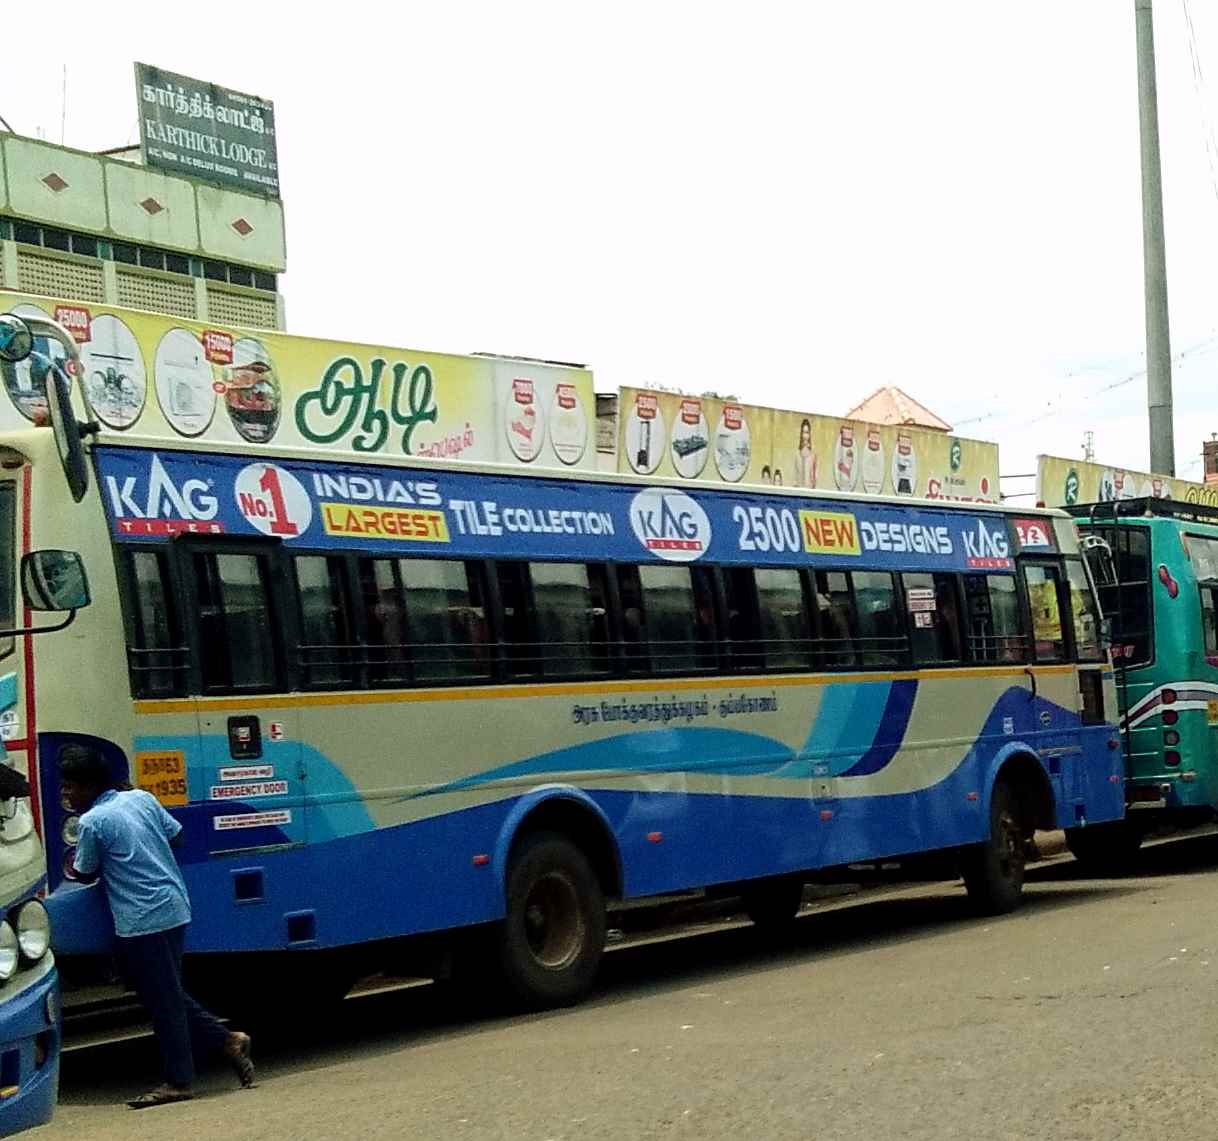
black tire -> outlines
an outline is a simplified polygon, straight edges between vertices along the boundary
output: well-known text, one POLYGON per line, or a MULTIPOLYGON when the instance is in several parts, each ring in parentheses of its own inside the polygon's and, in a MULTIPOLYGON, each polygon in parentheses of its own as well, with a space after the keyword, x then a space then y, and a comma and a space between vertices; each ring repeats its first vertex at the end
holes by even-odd
POLYGON ((1077 861, 1091 872, 1107 873, 1127 871, 1133 866, 1144 839, 1144 832, 1135 821, 1123 820, 1065 830, 1066 844, 1077 861))
POLYGON ((962 861, 963 878, 971 901, 976 909, 983 914, 1001 914, 1011 911, 1019 904, 1023 890, 1028 832, 1018 797, 1013 787, 1007 781, 999 781, 994 788, 991 802, 990 835, 986 841, 967 850, 962 861))
POLYGON ((744 910, 755 927, 764 931, 780 931, 790 926, 799 913, 803 898, 803 883, 796 879, 771 879, 747 886, 741 891, 741 899, 744 910))
POLYGON ((606 934, 605 902, 601 886, 585 854, 565 836, 542 831, 525 838, 512 858, 507 874, 505 919, 497 926, 495 941, 499 969, 508 988, 522 1004, 534 1009, 568 1005, 580 999, 592 985, 604 950, 606 934))

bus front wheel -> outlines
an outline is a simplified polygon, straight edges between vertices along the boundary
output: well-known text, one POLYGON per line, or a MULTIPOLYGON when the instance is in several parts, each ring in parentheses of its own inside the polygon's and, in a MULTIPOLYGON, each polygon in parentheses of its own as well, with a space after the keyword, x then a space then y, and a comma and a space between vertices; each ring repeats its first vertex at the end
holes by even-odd
POLYGON ((1144 833, 1137 823, 1129 820, 1122 820, 1079 828, 1072 828, 1065 831, 1066 844, 1078 863, 1090 871, 1107 872, 1127 870, 1133 862, 1143 842, 1144 833))
POLYGON ((538 1008, 566 1005, 577 1001, 591 986, 604 950, 606 931, 605 903, 602 888, 585 854, 565 836, 544 831, 525 838, 512 860, 507 875, 506 915, 498 930, 497 946, 499 966, 510 990, 527 1006, 538 1008))
POLYGON ((967 850, 962 863, 963 878, 970 898, 976 908, 986 914, 1001 914, 1013 910, 1019 903, 1023 891, 1027 834, 1018 796, 1009 781, 1000 781, 994 788, 991 802, 990 835, 986 841, 967 850))

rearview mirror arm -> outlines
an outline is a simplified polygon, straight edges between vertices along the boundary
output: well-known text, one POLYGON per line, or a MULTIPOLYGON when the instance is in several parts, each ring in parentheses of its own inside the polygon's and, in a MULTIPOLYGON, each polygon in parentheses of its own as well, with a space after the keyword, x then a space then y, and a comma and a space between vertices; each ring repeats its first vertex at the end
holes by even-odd
POLYGON ((56 624, 34 627, 19 628, 8 630, 0 630, 0 638, 5 638, 28 635, 33 635, 64 630, 72 624, 77 614, 77 609, 71 609, 64 620, 56 624))

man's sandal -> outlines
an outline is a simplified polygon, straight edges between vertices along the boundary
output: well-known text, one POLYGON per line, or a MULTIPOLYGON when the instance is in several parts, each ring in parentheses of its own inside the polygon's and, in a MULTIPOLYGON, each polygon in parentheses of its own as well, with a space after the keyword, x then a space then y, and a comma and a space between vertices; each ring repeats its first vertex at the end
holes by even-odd
POLYGON ((192 1100, 194 1095, 190 1089, 181 1089, 166 1085, 162 1085, 127 1102, 128 1106, 132 1109, 140 1109, 192 1100))
POLYGON ((230 1064, 239 1080, 242 1089, 252 1088, 255 1083, 255 1068, 251 1059, 251 1040, 248 1034, 237 1032, 232 1037, 232 1045, 225 1048, 225 1052, 230 1064))

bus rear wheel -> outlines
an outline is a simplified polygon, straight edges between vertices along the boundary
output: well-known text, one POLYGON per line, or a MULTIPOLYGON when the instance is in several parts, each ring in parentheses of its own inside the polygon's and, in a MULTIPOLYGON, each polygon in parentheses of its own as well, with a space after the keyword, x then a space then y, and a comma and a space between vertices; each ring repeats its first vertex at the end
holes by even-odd
POLYGON ((991 802, 990 835, 986 841, 967 850, 962 863, 963 878, 971 901, 977 910, 985 914, 1002 914, 1013 910, 1020 901, 1023 890, 1028 832, 1024 824, 1019 798, 1009 782, 1001 780, 994 788, 991 802))
POLYGON ((1143 830, 1134 821, 1122 820, 1079 828, 1066 829, 1065 834, 1067 846, 1078 862, 1089 870, 1099 872, 1125 871, 1132 865, 1144 839, 1143 830))
POLYGON ((545 832, 526 837, 512 859, 507 876, 506 915, 497 932, 498 964, 510 991, 524 1004, 535 1009, 575 1003, 591 986, 604 951, 606 932, 605 904, 602 888, 585 854, 561 834, 545 832))

